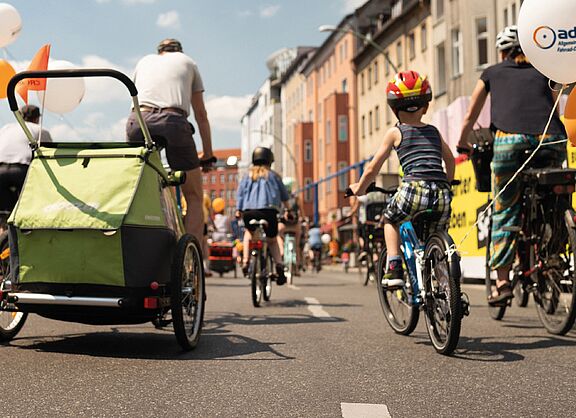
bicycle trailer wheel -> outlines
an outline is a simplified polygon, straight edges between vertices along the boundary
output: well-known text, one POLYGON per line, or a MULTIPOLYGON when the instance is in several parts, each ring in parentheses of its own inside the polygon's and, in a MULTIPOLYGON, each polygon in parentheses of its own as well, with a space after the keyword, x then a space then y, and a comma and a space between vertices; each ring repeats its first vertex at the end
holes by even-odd
MULTIPOLYGON (((16 306, 0 300, 0 342, 10 341, 20 332, 27 318, 28 314, 17 310, 16 306)), ((3 289, 5 281, 10 279, 10 251, 9 246, 8 235, 5 231, 0 237, 0 290, 3 289)))

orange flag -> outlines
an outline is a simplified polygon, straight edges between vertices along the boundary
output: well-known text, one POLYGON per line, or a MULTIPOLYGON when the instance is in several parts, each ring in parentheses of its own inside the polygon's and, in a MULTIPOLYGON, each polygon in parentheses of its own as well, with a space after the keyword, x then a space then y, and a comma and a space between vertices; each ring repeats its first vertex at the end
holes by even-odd
MULTIPOLYGON (((31 78, 29 79, 25 79, 19 82, 16 88, 17 93, 21 96, 26 104, 28 103, 28 91, 30 90, 35 91, 46 90, 46 78, 31 78)), ((50 44, 46 44, 37 52, 27 69, 33 71, 40 71, 47 70, 50 51, 50 44)))

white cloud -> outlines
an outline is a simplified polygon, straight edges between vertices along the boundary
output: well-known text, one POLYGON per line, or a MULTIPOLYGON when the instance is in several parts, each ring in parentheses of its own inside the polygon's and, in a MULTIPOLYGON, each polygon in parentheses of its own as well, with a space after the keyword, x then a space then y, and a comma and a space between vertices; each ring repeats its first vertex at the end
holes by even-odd
POLYGON ((281 5, 268 5, 270 6, 265 6, 260 9, 260 17, 265 18, 270 18, 276 15, 280 9, 281 5))
POLYGON ((236 131, 240 132, 240 120, 250 104, 252 97, 251 95, 244 96, 208 96, 206 102, 206 107, 212 130, 228 131, 232 132, 236 131))
POLYGON ((367 2, 367 0, 343 0, 342 10, 344 13, 348 13, 353 12, 353 11, 367 2))
POLYGON ((74 127, 65 122, 56 124, 48 127, 50 134, 54 141, 71 142, 79 141, 82 142, 97 141, 99 142, 112 141, 116 142, 125 140, 125 129, 127 117, 123 117, 110 125, 96 122, 106 117, 102 114, 94 113, 86 116, 84 120, 85 124, 79 127, 74 127), (93 122, 93 126, 88 124, 93 122))
MULTIPOLYGON (((108 77, 93 77, 89 78, 85 78, 86 87, 86 91, 83 102, 88 103, 105 103, 115 101, 122 101, 129 102, 129 94, 123 84, 116 80, 108 77)), ((82 58, 82 62, 78 67, 89 68, 107 68, 117 70, 131 77, 133 70, 125 68, 113 63, 107 59, 96 55, 87 55, 82 58)))
POLYGON ((179 15, 177 11, 172 10, 165 13, 161 13, 158 17, 156 22, 157 26, 164 28, 168 28, 179 29, 181 25, 180 24, 180 19, 179 15))
POLYGON ((253 14, 254 13, 250 10, 243 10, 238 12, 238 17, 242 18, 246 18, 252 16, 253 14))

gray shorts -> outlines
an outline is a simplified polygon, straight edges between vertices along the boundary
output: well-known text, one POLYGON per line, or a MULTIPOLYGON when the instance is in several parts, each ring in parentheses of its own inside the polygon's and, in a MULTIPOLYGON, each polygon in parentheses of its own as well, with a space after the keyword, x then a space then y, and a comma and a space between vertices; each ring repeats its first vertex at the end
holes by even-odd
MULTIPOLYGON (((153 140, 158 146, 166 148, 166 156, 171 169, 187 171, 200 167, 200 162, 197 154, 197 150, 193 137, 194 132, 193 127, 186 117, 177 113, 168 111, 160 112, 153 112, 143 111, 142 114, 153 140)), ((132 111, 127 121, 126 130, 128 142, 144 142, 143 134, 138 123, 135 112, 132 111)))

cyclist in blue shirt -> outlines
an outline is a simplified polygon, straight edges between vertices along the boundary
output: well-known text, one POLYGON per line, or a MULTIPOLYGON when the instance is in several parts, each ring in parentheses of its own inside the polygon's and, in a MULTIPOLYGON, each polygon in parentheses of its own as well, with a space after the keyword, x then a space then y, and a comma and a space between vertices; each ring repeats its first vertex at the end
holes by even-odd
POLYGON ((237 217, 242 216, 245 227, 243 246, 245 250, 243 254, 243 273, 247 274, 249 254, 248 248, 252 235, 256 228, 250 225, 250 220, 266 220, 268 224, 265 230, 270 253, 276 264, 277 284, 282 286, 286 281, 281 254, 277 239, 278 231, 278 214, 283 206, 287 208, 290 197, 279 174, 270 169, 275 157, 269 148, 258 147, 252 153, 252 164, 248 174, 242 178, 237 191, 237 217))

